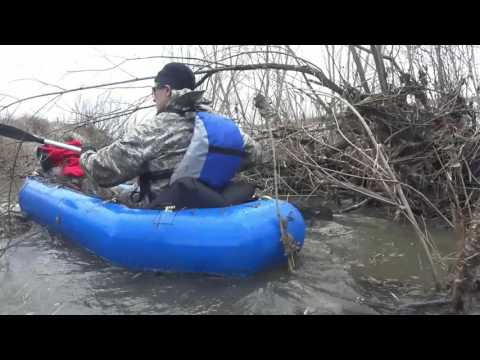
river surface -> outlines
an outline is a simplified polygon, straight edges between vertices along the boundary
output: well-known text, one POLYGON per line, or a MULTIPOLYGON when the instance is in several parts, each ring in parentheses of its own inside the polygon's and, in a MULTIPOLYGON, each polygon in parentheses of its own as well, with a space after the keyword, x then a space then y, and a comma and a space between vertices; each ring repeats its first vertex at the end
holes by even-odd
MULTIPOLYGON (((28 232, 14 239, 16 246, 0 259, 0 314, 271 314, 371 314, 440 313, 442 309, 435 307, 412 307, 408 304, 430 301, 437 299, 427 261, 410 226, 383 219, 366 210, 335 216, 333 221, 310 220, 305 244, 297 259, 297 268, 294 273, 288 273, 285 268, 278 268, 247 279, 225 278, 201 275, 163 274, 132 272, 111 265, 80 247, 58 237, 53 237, 41 226, 33 224, 28 232)), ((444 230, 432 231, 432 236, 444 256, 454 251, 453 234, 444 230)), ((442 275, 446 269, 440 269, 442 275)))

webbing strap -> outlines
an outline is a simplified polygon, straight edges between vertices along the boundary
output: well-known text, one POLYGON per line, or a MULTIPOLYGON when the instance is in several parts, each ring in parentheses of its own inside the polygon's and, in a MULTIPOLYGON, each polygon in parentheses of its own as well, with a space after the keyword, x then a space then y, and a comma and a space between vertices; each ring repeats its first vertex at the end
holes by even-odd
POLYGON ((242 151, 235 149, 225 148, 209 145, 208 151, 213 153, 217 153, 227 155, 242 157, 245 157, 246 155, 244 151, 242 151))

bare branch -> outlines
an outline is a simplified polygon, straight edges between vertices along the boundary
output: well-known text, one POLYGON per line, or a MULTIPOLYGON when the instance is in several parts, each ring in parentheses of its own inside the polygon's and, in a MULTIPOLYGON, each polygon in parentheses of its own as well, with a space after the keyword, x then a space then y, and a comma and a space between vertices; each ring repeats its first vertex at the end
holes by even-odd
POLYGON ((382 93, 387 95, 388 91, 388 88, 386 80, 386 76, 385 69, 381 54, 381 50, 379 46, 380 45, 371 45, 371 50, 374 57, 375 62, 379 81, 382 93))
POLYGON ((95 85, 87 86, 55 92, 46 93, 28 97, 24 98, 18 100, 1 107, 0 111, 3 111, 12 106, 20 103, 25 101, 39 98, 44 97, 56 95, 63 95, 68 93, 98 88, 108 86, 117 85, 141 81, 154 79, 154 75, 149 77, 137 78, 133 79, 115 82, 95 85))
POLYGON ((361 82, 361 84, 367 94, 370 93, 370 88, 369 90, 368 84, 365 77, 365 72, 361 63, 360 57, 359 57, 357 52, 356 51, 354 46, 350 45, 349 44, 349 49, 356 65, 358 75, 359 75, 361 82))
MULTIPOLYGON (((390 61, 400 73, 403 73, 403 71, 396 62, 395 59, 389 56, 382 54, 381 53, 381 57, 385 59, 390 61)), ((370 53, 373 54, 375 53, 372 50, 359 45, 353 45, 357 48, 370 53)))
POLYGON ((343 94, 344 90, 329 79, 325 75, 320 69, 312 69, 311 67, 304 65, 301 66, 297 65, 290 65, 274 63, 266 63, 262 64, 253 64, 243 65, 229 66, 206 70, 197 71, 196 74, 205 74, 203 78, 199 81, 197 83, 196 87, 198 87, 207 79, 212 75, 219 72, 236 70, 240 71, 265 69, 275 69, 280 70, 293 71, 312 75, 319 79, 322 85, 339 94, 343 94))

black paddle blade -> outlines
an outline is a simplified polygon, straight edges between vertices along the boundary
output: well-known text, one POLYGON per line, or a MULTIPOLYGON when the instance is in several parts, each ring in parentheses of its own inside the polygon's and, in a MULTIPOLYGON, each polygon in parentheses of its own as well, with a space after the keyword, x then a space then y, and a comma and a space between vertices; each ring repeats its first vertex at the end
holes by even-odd
POLYGON ((3 124, 0 124, 0 136, 3 136, 14 139, 27 142, 33 142, 44 143, 43 139, 15 127, 3 124))

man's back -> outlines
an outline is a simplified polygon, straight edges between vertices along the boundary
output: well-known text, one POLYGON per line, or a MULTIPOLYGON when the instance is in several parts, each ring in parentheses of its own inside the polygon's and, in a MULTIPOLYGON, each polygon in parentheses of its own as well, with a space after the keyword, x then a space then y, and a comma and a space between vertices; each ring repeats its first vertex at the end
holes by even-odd
MULTIPOLYGON (((175 167, 183 158, 192 139, 196 115, 197 111, 210 111, 202 97, 203 91, 193 91, 185 89, 177 91, 173 89, 171 101, 165 111, 160 113, 153 119, 140 120, 128 128, 124 138, 99 151, 94 157, 82 159, 83 166, 87 169, 87 173, 94 175, 95 180, 102 186, 114 186, 129 180, 146 172, 153 173, 159 173, 164 172, 168 175, 161 179, 152 179, 149 183, 150 191, 157 193, 167 188, 169 184, 169 178, 175 167)), ((247 162, 254 163, 259 156, 259 151, 250 137, 240 131, 243 139, 246 154, 247 162)))
MULTIPOLYGON (((122 139, 98 151, 95 157, 83 159, 82 163, 89 173, 93 173, 96 181, 102 186, 114 186, 131 179, 146 171, 172 170, 183 157, 191 141, 196 111, 205 109, 201 104, 201 98, 202 92, 186 90, 173 91, 171 103, 167 111, 159 113, 153 118, 147 118, 137 121, 130 126, 122 139)), ((156 181, 152 184, 152 190, 160 190, 168 185, 168 179, 156 181)))

